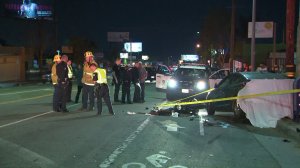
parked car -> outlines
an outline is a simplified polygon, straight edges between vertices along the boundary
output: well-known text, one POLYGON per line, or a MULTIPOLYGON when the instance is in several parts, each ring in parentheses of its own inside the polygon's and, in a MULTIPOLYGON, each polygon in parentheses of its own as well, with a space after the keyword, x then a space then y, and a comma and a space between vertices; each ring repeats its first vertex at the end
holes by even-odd
POLYGON ((158 65, 156 71, 156 89, 161 90, 166 90, 167 88, 167 83, 170 78, 171 78, 172 74, 169 68, 165 65, 158 65))
POLYGON ((210 76, 209 77, 209 82, 210 88, 215 88, 213 87, 217 84, 223 79, 230 74, 230 69, 218 69, 220 70, 212 71, 210 76))
POLYGON ((51 71, 47 71, 42 73, 42 78, 41 76, 42 80, 43 85, 44 84, 50 82, 48 83, 52 83, 51 75, 51 71))
POLYGON ((148 75, 146 80, 151 82, 156 80, 156 68, 151 66, 146 66, 145 68, 148 74, 148 75))
MULTIPOLYGON (((206 98, 207 100, 223 98, 234 97, 238 95, 238 93, 249 81, 257 79, 287 79, 287 77, 283 76, 285 75, 266 72, 262 73, 263 72, 236 72, 238 73, 233 73, 229 75, 222 80, 215 86, 215 90, 212 91, 208 93, 206 98)), ((216 110, 229 111, 233 111, 236 118, 244 118, 245 114, 241 109, 237 103, 237 100, 229 100, 225 101, 222 101, 207 103, 206 106, 207 111, 209 115, 214 115, 216 110)))
MULTIPOLYGON (((209 89, 209 83, 208 78, 209 72, 206 66, 204 65, 183 65, 178 67, 178 68, 174 73, 168 82, 167 86, 166 95, 167 100, 176 100, 189 97, 191 96, 209 89)), ((190 98, 185 100, 186 101, 195 100, 193 99, 201 100, 205 100, 206 96, 206 94, 199 94, 201 95, 194 96, 190 98)))

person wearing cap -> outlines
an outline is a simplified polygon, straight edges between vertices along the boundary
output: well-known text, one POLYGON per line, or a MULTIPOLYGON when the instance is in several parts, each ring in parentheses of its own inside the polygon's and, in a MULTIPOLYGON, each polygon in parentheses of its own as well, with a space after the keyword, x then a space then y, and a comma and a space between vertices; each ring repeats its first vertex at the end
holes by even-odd
POLYGON ((97 65, 93 58, 93 53, 89 51, 88 51, 84 53, 85 58, 85 62, 83 68, 83 74, 82 81, 83 85, 82 94, 82 107, 78 110, 83 111, 92 111, 94 107, 94 88, 95 84, 93 80, 93 71, 90 67, 90 63, 91 65, 93 63, 97 65), (88 100, 89 102, 89 107, 88 104, 88 100))
POLYGON ((112 115, 114 115, 114 114, 110 98, 109 92, 109 88, 107 82, 106 70, 101 68, 98 68, 98 65, 94 63, 91 63, 90 65, 90 69, 94 72, 93 79, 93 80, 95 83, 95 92, 97 99, 97 110, 98 110, 97 114, 100 115, 101 115, 102 111, 102 97, 108 108, 109 113, 112 115))
POLYGON ((67 65, 68 57, 67 55, 63 55, 61 58, 60 64, 59 62, 56 66, 57 81, 58 85, 58 95, 57 93, 58 100, 61 104, 60 109, 61 112, 69 112, 66 107, 66 90, 68 86, 68 69, 67 65))
POLYGON ((53 111, 58 112, 60 112, 60 103, 58 99, 58 84, 57 79, 56 68, 57 64, 59 64, 61 62, 60 55, 55 55, 53 60, 54 64, 52 65, 51 74, 51 80, 54 87, 53 100, 53 111))
POLYGON ((113 72, 112 73, 113 79, 114 89, 115 87, 114 92, 114 102, 118 102, 120 101, 119 98, 119 94, 121 83, 121 78, 120 74, 121 68, 121 59, 119 58, 117 58, 115 62, 115 63, 112 68, 113 72))

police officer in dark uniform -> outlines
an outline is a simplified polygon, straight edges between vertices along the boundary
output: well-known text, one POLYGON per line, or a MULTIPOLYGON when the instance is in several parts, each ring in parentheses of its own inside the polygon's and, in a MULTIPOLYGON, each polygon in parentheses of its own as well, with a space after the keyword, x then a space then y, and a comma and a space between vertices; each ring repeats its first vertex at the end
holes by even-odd
POLYGON ((121 82, 120 75, 121 67, 120 63, 121 65, 121 59, 119 58, 117 58, 115 62, 115 63, 112 68, 113 72, 112 74, 113 78, 113 83, 115 87, 114 94, 114 102, 119 102, 119 93, 121 82))
POLYGON ((66 107, 66 90, 68 86, 68 69, 67 65, 68 57, 67 55, 63 55, 61 59, 62 61, 56 65, 56 70, 58 86, 58 93, 57 98, 58 96, 58 102, 62 103, 61 104, 61 107, 55 107, 56 109, 60 109, 60 111, 65 112, 69 112, 66 107))
POLYGON ((111 115, 115 115, 115 113, 113 111, 109 93, 109 88, 107 82, 106 70, 101 68, 96 68, 98 67, 97 64, 93 63, 90 64, 90 69, 94 72, 93 75, 93 79, 95 82, 95 91, 97 99, 98 116, 99 115, 101 115, 102 111, 102 97, 108 108, 109 112, 111 115))
POLYGON ((128 104, 132 104, 131 100, 130 89, 132 79, 132 75, 130 70, 131 70, 129 66, 127 64, 124 68, 123 67, 121 71, 122 85, 122 103, 125 104, 125 99, 127 96, 127 102, 128 104))

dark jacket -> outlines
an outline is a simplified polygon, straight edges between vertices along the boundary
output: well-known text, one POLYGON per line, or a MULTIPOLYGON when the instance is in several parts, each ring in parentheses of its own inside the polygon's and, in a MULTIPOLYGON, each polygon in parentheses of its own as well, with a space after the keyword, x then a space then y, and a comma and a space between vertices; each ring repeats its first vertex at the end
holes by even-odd
POLYGON ((81 68, 82 69, 77 69, 76 73, 77 85, 82 86, 83 85, 82 82, 83 73, 83 69, 81 68))
POLYGON ((123 83, 130 83, 132 81, 132 77, 131 68, 127 68, 129 67, 125 68, 122 68, 121 71, 121 78, 123 83))
POLYGON ((132 74, 132 81, 135 85, 135 83, 139 83, 139 71, 137 67, 133 67, 131 70, 132 74))
POLYGON ((67 63, 66 63, 63 61, 60 62, 60 63, 56 65, 56 72, 58 79, 58 83, 67 82, 68 78, 68 70, 67 63))

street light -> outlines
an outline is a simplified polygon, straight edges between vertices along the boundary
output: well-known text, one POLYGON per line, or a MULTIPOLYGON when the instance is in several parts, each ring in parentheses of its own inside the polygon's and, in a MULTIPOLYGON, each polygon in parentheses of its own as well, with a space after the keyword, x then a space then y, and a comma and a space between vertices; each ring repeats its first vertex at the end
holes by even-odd
POLYGON ((196 48, 200 48, 201 46, 202 45, 198 43, 197 45, 196 43, 196 48))

